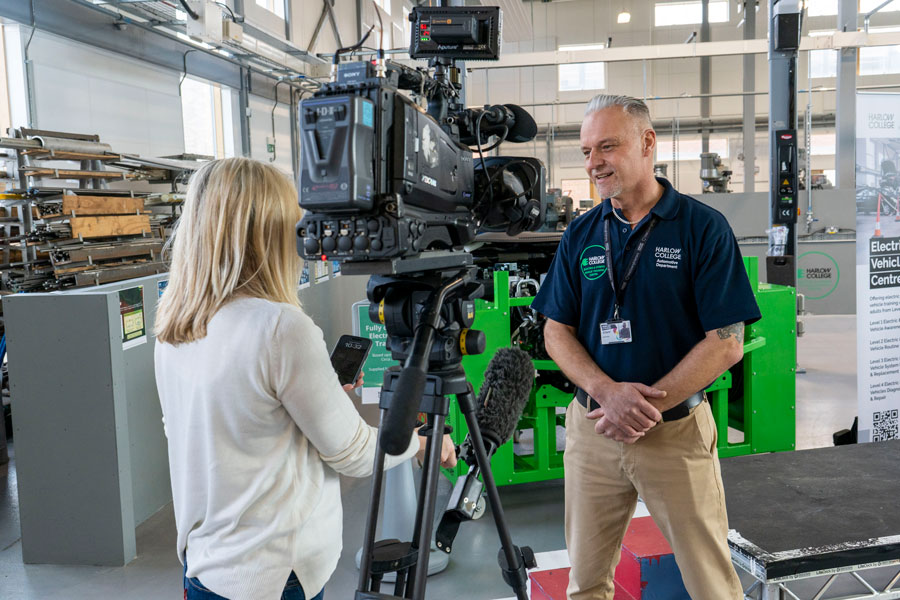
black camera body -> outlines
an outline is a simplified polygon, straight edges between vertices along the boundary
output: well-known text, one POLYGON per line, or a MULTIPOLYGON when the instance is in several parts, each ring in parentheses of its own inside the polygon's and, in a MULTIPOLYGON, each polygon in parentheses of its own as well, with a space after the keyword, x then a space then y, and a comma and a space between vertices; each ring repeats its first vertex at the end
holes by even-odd
POLYGON ((299 183, 300 204, 306 214, 297 227, 299 253, 307 259, 362 263, 409 259, 431 250, 458 250, 474 240, 480 230, 516 232, 539 227, 543 218, 544 166, 534 158, 493 157, 475 160, 468 144, 486 142, 493 134, 508 141, 528 141, 537 132, 533 119, 523 109, 510 105, 465 110, 459 99, 460 86, 452 80, 454 59, 499 57, 499 9, 479 7, 452 8, 415 8, 410 18, 413 23, 411 52, 431 57, 434 78, 427 71, 390 63, 378 67, 376 60, 337 64, 336 78, 300 104, 301 168, 299 183), (409 97, 409 91, 425 104, 427 109, 409 97))
POLYGON ((300 188, 300 203, 307 213, 297 230, 302 242, 301 252, 307 259, 325 256, 330 260, 359 261, 413 256, 426 249, 459 247, 474 239, 476 230, 468 218, 474 202, 474 172, 471 152, 460 147, 426 114, 387 80, 372 77, 351 85, 352 93, 344 92, 345 84, 334 86, 335 95, 321 95, 302 102, 300 112, 302 142, 300 188))

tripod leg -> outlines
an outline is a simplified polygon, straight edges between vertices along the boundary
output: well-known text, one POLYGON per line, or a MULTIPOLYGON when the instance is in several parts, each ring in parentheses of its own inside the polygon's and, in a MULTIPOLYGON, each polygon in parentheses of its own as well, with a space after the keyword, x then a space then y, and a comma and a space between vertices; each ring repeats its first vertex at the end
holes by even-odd
POLYGON ((526 584, 527 580, 525 560, 520 549, 514 546, 504 515, 497 487, 492 474, 490 462, 475 414, 474 398, 470 387, 468 392, 456 396, 460 408, 464 414, 474 449, 477 463, 481 470, 482 475, 501 545, 501 550, 506 561, 506 566, 501 564, 505 581, 512 587, 518 600, 528 600, 526 584))
POLYGON ((427 455, 425 467, 422 474, 424 494, 420 494, 416 522, 416 530, 414 534, 413 547, 418 549, 418 557, 415 570, 411 575, 407 583, 406 597, 418 600, 424 600, 432 534, 438 484, 440 476, 440 462, 442 447, 442 442, 445 419, 444 415, 429 415, 429 423, 432 427, 426 448, 427 455))
POLYGON ((406 575, 408 570, 401 570, 396 573, 396 578, 394 590, 394 595, 398 597, 402 597, 403 592, 406 582, 406 575))
POLYGON ((372 488, 362 549, 363 549, 360 560, 358 590, 368 590, 371 566, 375 542, 376 529, 381 497, 384 472, 384 463, 385 453, 377 441, 373 473, 372 488))

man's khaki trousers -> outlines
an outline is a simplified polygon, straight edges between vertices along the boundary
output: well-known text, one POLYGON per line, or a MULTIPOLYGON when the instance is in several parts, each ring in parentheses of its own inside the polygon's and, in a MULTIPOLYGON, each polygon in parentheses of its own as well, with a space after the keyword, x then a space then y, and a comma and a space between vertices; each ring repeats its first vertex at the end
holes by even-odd
POLYGON ((740 583, 731 561, 727 541, 727 516, 716 446, 717 434, 709 403, 703 402, 686 417, 675 421, 659 423, 635 444, 623 444, 594 433, 594 420, 586 419, 586 409, 574 399, 567 409, 565 464, 565 532, 571 567, 568 600, 613 600, 613 574, 620 557, 620 548, 639 495, 672 548, 687 590, 693 600, 741 600, 743 595, 740 583))

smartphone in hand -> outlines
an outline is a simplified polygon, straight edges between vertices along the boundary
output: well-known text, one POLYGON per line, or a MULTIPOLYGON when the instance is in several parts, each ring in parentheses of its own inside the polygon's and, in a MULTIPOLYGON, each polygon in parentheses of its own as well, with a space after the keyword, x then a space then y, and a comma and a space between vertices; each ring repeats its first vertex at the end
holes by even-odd
POLYGON ((338 376, 341 385, 352 384, 356 382, 371 348, 371 339, 348 335, 342 335, 338 341, 331 355, 331 362, 338 376))

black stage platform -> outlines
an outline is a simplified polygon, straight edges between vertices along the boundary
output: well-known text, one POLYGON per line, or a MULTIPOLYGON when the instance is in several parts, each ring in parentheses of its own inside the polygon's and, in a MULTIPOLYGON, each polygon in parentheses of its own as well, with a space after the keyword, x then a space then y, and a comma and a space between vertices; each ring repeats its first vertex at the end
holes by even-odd
POLYGON ((721 461, 729 518, 729 542, 735 562, 762 582, 785 581, 900 562, 900 440, 828 448, 728 458, 721 461))

